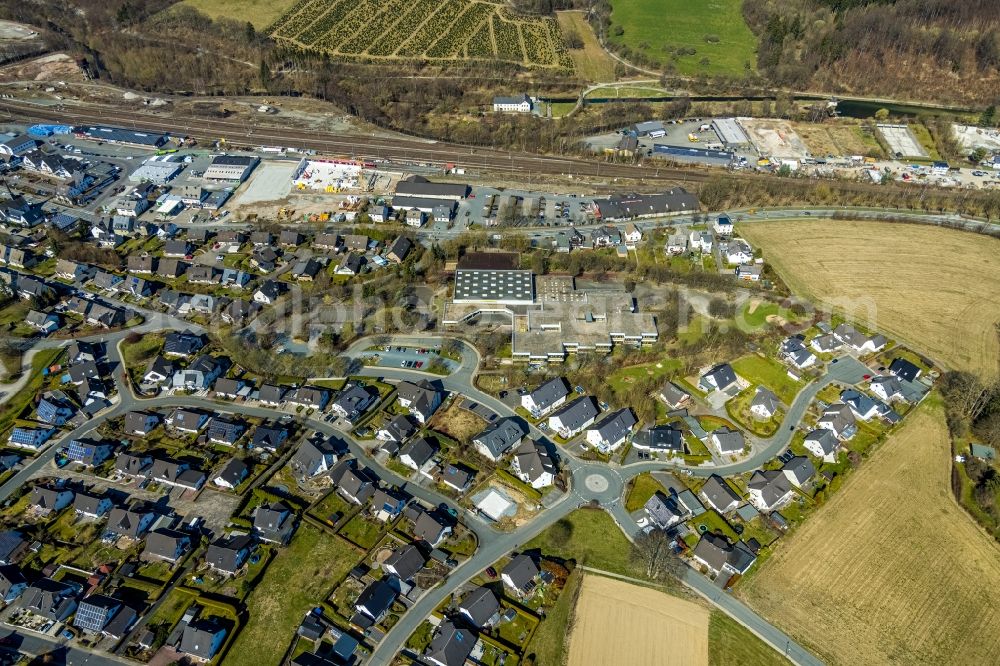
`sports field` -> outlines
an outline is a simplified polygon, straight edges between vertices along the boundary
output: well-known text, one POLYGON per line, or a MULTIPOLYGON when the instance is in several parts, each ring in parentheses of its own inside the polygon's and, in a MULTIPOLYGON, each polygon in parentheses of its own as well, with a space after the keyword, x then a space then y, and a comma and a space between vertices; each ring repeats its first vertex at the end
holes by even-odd
POLYGON ((933 393, 821 509, 793 534, 783 539, 758 573, 749 579, 739 593, 760 613, 812 649, 829 664, 900 664, 957 665, 995 663, 1000 645, 1000 547, 976 525, 955 502, 950 489, 951 447, 940 399, 933 393))
POLYGON ((650 589, 595 575, 584 577, 570 636, 568 666, 589 666, 595 664, 628 664, 632 666, 660 666, 670 664, 689 666, 709 666, 708 644, 709 612, 700 605, 650 589))
POLYGON ((626 46, 663 65, 674 62, 678 74, 689 75, 701 73, 741 76, 747 64, 753 69, 756 65, 756 39, 743 19, 740 0, 702 0, 694 3, 689 0, 611 0, 612 9, 611 24, 607 32, 609 41, 626 46), (621 35, 617 34, 619 26, 623 31, 621 35))
POLYGON ((344 59, 381 62, 404 61, 426 61, 441 64, 474 60, 512 62, 534 69, 567 70, 573 69, 573 61, 565 49, 559 27, 553 17, 517 16, 504 4, 487 0, 298 0, 269 26, 268 31, 272 38, 289 46, 319 50, 344 59))
POLYGON ((761 246, 765 258, 795 293, 857 316, 861 322, 905 342, 952 368, 996 376, 1000 360, 1000 346, 995 325, 1000 321, 1000 275, 996 270, 1000 240, 980 235, 923 225, 827 220, 755 222, 740 225, 739 233, 755 246, 761 246))
POLYGON ((264 29, 280 16, 285 11, 294 4, 295 0, 182 0, 182 5, 193 7, 213 19, 223 17, 245 22, 250 21, 258 31, 264 29))

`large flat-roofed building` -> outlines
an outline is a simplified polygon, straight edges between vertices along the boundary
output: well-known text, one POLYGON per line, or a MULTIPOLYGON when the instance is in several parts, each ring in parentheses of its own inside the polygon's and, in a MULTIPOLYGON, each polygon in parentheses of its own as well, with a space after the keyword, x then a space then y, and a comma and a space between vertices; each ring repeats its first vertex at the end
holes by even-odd
POLYGON ((416 210, 430 214, 434 213, 435 209, 443 206, 447 208, 454 214, 456 203, 445 199, 407 196, 402 196, 397 194, 392 199, 392 209, 405 211, 410 210, 416 210))
POLYGON ((110 143, 114 143, 139 146, 149 148, 159 148, 167 142, 169 137, 163 133, 147 132, 100 126, 90 126, 77 129, 77 135, 83 138, 110 143))
POLYGON ((460 262, 456 275, 456 298, 446 304, 442 323, 447 326, 475 320, 478 315, 489 315, 488 320, 495 323, 497 316, 506 319, 512 324, 512 355, 514 359, 534 362, 563 361, 569 353, 586 352, 609 352, 617 345, 641 346, 654 343, 659 339, 655 318, 652 314, 632 312, 632 300, 624 290, 606 289, 594 290, 578 289, 572 276, 534 276, 528 271, 515 270, 517 255, 486 253, 481 257, 474 255, 467 257, 474 266, 492 265, 497 272, 527 274, 521 279, 531 281, 533 299, 527 300, 527 289, 512 294, 490 293, 488 298, 470 289, 468 297, 463 299, 459 286, 463 270, 477 271, 490 269, 466 269, 460 262), (508 300, 499 300, 504 294, 508 300))
POLYGON ((472 303, 528 305, 534 302, 534 280, 531 271, 518 268, 518 255, 513 253, 471 253, 462 258, 457 267, 455 277, 455 291, 453 301, 457 303, 472 303))
POLYGON ((150 182, 156 184, 163 184, 168 182, 178 175, 184 168, 184 164, 155 157, 148 160, 139 167, 136 171, 129 175, 129 181, 135 183, 150 182))
POLYGON ((220 155, 215 157, 203 176, 207 180, 242 182, 247 178, 260 161, 258 157, 252 156, 220 155))
MULTIPOLYGON (((395 194, 397 198, 401 196, 429 199, 447 199, 458 201, 468 196, 470 189, 468 184, 440 183, 433 183, 420 176, 412 176, 398 182, 395 189, 395 194)), ((394 198, 394 207, 398 207, 395 203, 394 198)))
POLYGON ((712 127, 718 136, 721 142, 728 148, 746 147, 751 145, 751 141, 746 133, 735 118, 723 118, 712 121, 712 127))
POLYGON ((657 194, 623 194, 613 195, 605 199, 595 199, 595 207, 598 217, 605 221, 625 220, 681 214, 699 211, 700 205, 697 197, 682 188, 673 188, 665 192, 657 194))

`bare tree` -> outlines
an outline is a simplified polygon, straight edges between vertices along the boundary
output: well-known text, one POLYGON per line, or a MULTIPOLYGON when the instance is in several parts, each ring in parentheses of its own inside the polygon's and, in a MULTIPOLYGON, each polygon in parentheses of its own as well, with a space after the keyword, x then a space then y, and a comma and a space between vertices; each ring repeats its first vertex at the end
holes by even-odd
POLYGON ((673 552, 670 546, 671 539, 663 530, 653 530, 636 537, 632 545, 630 556, 631 561, 639 567, 646 578, 652 581, 664 581, 671 577, 679 577, 685 565, 673 552))

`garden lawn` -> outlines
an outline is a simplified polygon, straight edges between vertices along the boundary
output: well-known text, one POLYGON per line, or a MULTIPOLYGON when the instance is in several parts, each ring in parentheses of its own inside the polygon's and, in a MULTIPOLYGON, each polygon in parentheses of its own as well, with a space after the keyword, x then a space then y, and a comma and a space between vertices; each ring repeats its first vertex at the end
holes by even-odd
POLYGON ((258 666, 263 655, 273 658, 284 653, 305 613, 325 599, 333 588, 362 558, 363 553, 340 538, 327 534, 308 524, 302 524, 288 546, 275 557, 261 581, 247 599, 249 619, 227 656, 226 663, 237 666, 258 666))
POLYGON ((608 38, 612 43, 624 45, 661 64, 674 63, 678 74, 689 75, 701 73, 740 76, 748 69, 753 70, 756 57, 756 40, 742 16, 742 0, 717 0, 713 2, 690 2, 686 0, 611 0, 612 10, 608 38), (678 48, 693 50, 693 54, 680 55, 675 58, 672 51, 678 48), (618 26, 624 30, 618 35, 618 26), (701 64, 706 57, 709 63, 701 64))
POLYGON ((627 493, 625 505, 626 510, 630 513, 641 509, 650 498, 657 492, 661 492, 666 493, 665 488, 648 473, 643 473, 635 478, 627 493))
POLYGON ((572 527, 571 536, 560 544, 553 536, 555 531, 550 527, 523 546, 526 551, 537 547, 544 554, 573 560, 591 567, 625 575, 634 575, 629 562, 630 543, 612 518, 602 510, 582 509, 573 512, 562 520, 567 521, 572 527))
POLYGON ((607 383, 617 392, 627 391, 632 384, 639 380, 650 378, 661 378, 665 381, 668 376, 679 369, 681 365, 680 360, 664 358, 662 361, 623 368, 611 374, 607 379, 607 383))
POLYGON ((787 373, 787 368, 775 359, 763 357, 756 354, 750 354, 733 361, 732 366, 736 373, 748 381, 756 385, 762 385, 772 390, 785 405, 790 405, 803 386, 802 382, 798 382, 790 378, 787 373))
POLYGON ((713 610, 710 615, 709 626, 709 666, 726 666, 737 663, 741 666, 775 666, 789 663, 785 658, 730 617, 719 611, 713 610))
POLYGON ((534 664, 563 664, 565 658, 568 634, 582 578, 582 571, 576 570, 570 574, 563 590, 554 605, 547 610, 545 619, 541 622, 527 646, 526 654, 535 654, 534 664))
POLYGON ((381 536, 382 531, 381 524, 372 519, 368 519, 362 513, 358 513, 341 528, 339 533, 344 537, 363 548, 370 549, 376 544, 381 536))

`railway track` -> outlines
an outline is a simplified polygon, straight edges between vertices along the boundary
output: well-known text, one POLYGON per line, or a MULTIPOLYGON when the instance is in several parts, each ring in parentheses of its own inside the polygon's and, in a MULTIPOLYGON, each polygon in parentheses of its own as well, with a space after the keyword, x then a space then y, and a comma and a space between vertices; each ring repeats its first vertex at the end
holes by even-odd
POLYGON ((104 124, 185 134, 197 139, 215 140, 222 138, 233 144, 267 145, 271 144, 334 153, 348 153, 360 158, 427 163, 438 165, 454 163, 464 167, 522 174, 590 176, 609 179, 624 178, 663 183, 698 183, 710 179, 712 174, 679 169, 613 164, 576 158, 479 148, 456 144, 403 137, 391 138, 317 132, 227 120, 192 118, 168 118, 150 113, 141 113, 93 107, 76 107, 60 109, 11 100, 0 100, 0 110, 7 111, 11 116, 34 120, 57 121, 67 124, 104 124))

